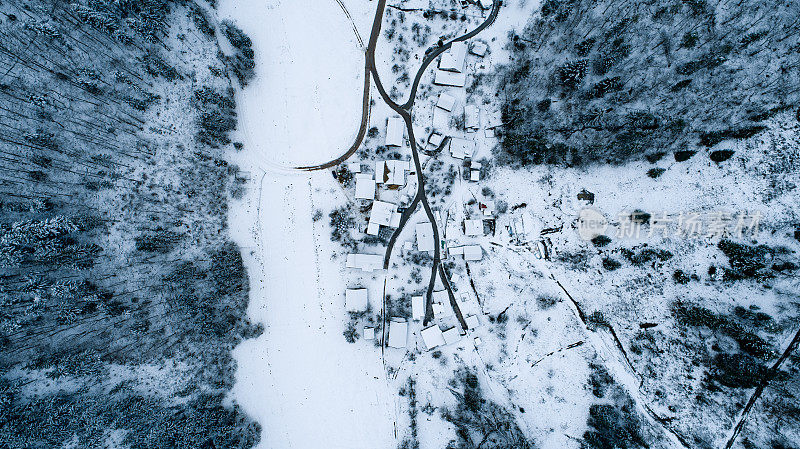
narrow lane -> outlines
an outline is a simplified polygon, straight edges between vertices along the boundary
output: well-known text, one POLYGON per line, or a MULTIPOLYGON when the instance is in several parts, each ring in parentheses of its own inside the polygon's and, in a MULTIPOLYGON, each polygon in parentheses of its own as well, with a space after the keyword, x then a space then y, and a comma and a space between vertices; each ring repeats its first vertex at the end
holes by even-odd
POLYGON ((427 55, 416 74, 408 100, 402 106, 392 100, 382 85, 374 60, 374 45, 372 38, 377 36, 380 30, 386 0, 379 0, 370 43, 372 51, 367 53, 367 64, 371 71, 378 91, 384 102, 404 120, 408 134, 417 178, 417 193, 408 207, 401 216, 400 224, 391 237, 389 241, 384 259, 384 268, 388 270, 391 253, 398 237, 404 228, 410 217, 414 213, 421 202, 432 228, 434 241, 434 258, 428 288, 426 292, 426 309, 423 325, 427 325, 433 318, 432 295, 434 288, 437 274, 439 274, 443 284, 447 290, 451 305, 463 329, 469 329, 455 299, 454 294, 441 265, 441 243, 438 226, 427 198, 422 170, 413 128, 411 113, 416 97, 416 93, 421 77, 430 64, 440 55, 451 47, 453 42, 462 41, 473 37, 492 24, 496 18, 502 4, 499 0, 494 2, 491 12, 487 19, 474 30, 451 40, 441 46, 433 47, 427 51, 427 55))

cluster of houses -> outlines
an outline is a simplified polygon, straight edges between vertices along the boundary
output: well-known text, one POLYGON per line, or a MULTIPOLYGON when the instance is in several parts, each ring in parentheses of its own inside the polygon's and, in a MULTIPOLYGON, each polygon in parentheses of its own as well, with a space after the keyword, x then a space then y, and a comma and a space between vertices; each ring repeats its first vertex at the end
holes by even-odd
MULTIPOLYGON (((397 228, 401 223, 402 209, 389 198, 400 196, 391 193, 412 187, 406 177, 415 173, 414 161, 392 160, 375 161, 375 173, 364 173, 360 163, 349 164, 348 168, 355 180, 355 199, 371 203, 365 233, 372 236, 380 235, 383 228, 397 228)), ((455 313, 446 290, 432 292, 432 307, 434 322, 420 330, 419 334, 427 350, 461 341, 464 335, 461 326, 447 326, 443 323, 452 322, 455 313)), ((439 86, 464 87, 466 83, 466 58, 469 53, 483 59, 489 48, 484 42, 460 42, 453 42, 449 50, 442 54, 433 81, 439 86)), ((466 261, 482 260, 484 249, 472 239, 484 236, 484 217, 493 217, 493 207, 479 202, 478 211, 483 217, 463 220, 459 234, 466 238, 465 243, 445 244, 443 238, 441 250, 443 257, 461 256, 466 261)), ((476 142, 469 138, 444 135, 434 131, 428 137, 427 144, 439 148, 445 145, 452 157, 463 161, 471 182, 480 181, 481 164, 473 159, 476 149, 476 142)), ((411 319, 393 317, 387 321, 386 346, 396 348, 407 348, 410 322, 423 321, 425 316, 425 297, 411 296, 411 319)), ((404 242, 402 251, 413 251, 416 243, 416 251, 434 253, 436 244, 431 222, 421 222, 414 225, 415 241, 404 242)), ((384 255, 353 253, 347 255, 346 267, 370 273, 384 268, 384 255)), ((387 148, 404 146, 406 125, 403 117, 388 117, 384 142, 387 148)), ((370 303, 367 289, 358 287, 345 290, 346 309, 351 312, 366 311, 370 303)), ((467 296, 463 295, 455 301, 470 332, 479 326, 478 312, 474 310, 467 296)), ((477 105, 469 104, 463 108, 463 125, 465 133, 475 133, 481 128, 480 111, 477 105)), ((435 108, 448 116, 456 111, 457 98, 443 91, 437 98, 435 108)), ((365 326, 362 334, 365 341, 376 338, 374 326, 365 326)), ((480 0, 485 9, 491 6, 492 0, 480 0)), ((436 221, 442 224, 440 211, 434 211, 436 221)), ((474 341, 478 346, 481 340, 476 337, 474 341)))
MULTIPOLYGON (((461 330, 455 326, 444 328, 435 323, 421 329, 420 334, 426 350, 431 350, 437 347, 456 343, 462 340, 463 336, 461 330)), ((409 332, 409 323, 405 318, 393 317, 388 321, 387 338, 386 343, 389 347, 402 349, 407 347, 409 332)), ((345 293, 345 307, 348 312, 361 312, 367 310, 369 306, 369 296, 367 288, 348 288, 345 293)), ((435 319, 450 318, 455 314, 450 304, 447 290, 432 292, 432 306, 435 319)), ((425 314, 425 298, 421 296, 413 296, 411 300, 412 308, 412 320, 420 322, 424 320, 425 314)), ((476 314, 467 314, 464 319, 470 332, 480 326, 480 320, 476 314)), ((465 295, 455 300, 463 314, 472 310, 469 298, 465 295)), ((365 340, 372 340, 376 338, 374 326, 365 326, 362 335, 365 340)), ((480 345, 480 339, 475 337, 475 344, 480 345)))

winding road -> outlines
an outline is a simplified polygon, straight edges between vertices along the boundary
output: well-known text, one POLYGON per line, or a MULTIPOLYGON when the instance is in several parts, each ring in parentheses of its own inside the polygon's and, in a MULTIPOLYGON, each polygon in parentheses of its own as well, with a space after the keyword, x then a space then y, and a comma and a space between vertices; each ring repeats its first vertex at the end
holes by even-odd
MULTIPOLYGON (((294 167, 302 171, 317 171, 333 167, 342 163, 352 156, 362 144, 368 127, 370 107, 370 85, 372 78, 381 98, 392 110, 403 118, 409 138, 417 179, 417 191, 412 201, 401 216, 400 224, 389 240, 384 258, 384 269, 388 269, 392 251, 398 237, 421 203, 431 225, 435 244, 433 262, 430 279, 426 293, 426 309, 423 324, 427 325, 433 318, 432 295, 438 273, 447 291, 451 305, 464 331, 468 327, 458 305, 441 260, 441 241, 437 224, 426 195, 424 179, 413 128, 411 112, 416 99, 416 94, 423 75, 432 62, 443 53, 451 48, 453 42, 465 41, 477 35, 494 22, 502 5, 502 0, 495 1, 488 17, 475 29, 440 45, 429 48, 423 61, 414 78, 407 101, 401 105, 391 99, 380 80, 375 61, 375 52, 382 25, 387 0, 378 0, 369 40, 365 54, 365 69, 362 102, 362 115, 358 132, 353 143, 344 154, 332 160, 317 165, 294 167)), ((346 8, 340 3, 348 17, 346 8)))
POLYGON ((438 273, 448 293, 450 303, 463 329, 468 327, 458 305, 441 261, 441 243, 439 231, 425 191, 425 183, 413 129, 411 113, 416 97, 416 93, 422 76, 432 62, 451 47, 453 42, 464 41, 473 37, 492 24, 498 15, 502 2, 496 0, 487 19, 470 32, 455 38, 441 45, 432 47, 426 51, 426 55, 414 78, 408 99, 402 106, 392 100, 381 83, 375 61, 375 51, 380 33, 387 0, 378 0, 376 11, 366 52, 365 65, 365 80, 362 107, 362 117, 359 131, 354 143, 342 156, 322 164, 297 168, 301 170, 314 171, 333 167, 348 159, 360 147, 367 129, 369 116, 369 104, 370 76, 374 79, 376 87, 382 99, 392 110, 403 118, 409 138, 417 179, 417 191, 413 200, 401 216, 400 224, 391 237, 384 258, 384 269, 388 269, 391 254, 398 237, 413 214, 421 203, 431 225, 435 244, 433 265, 426 295, 426 310, 423 324, 427 325, 433 318, 432 295, 438 273))

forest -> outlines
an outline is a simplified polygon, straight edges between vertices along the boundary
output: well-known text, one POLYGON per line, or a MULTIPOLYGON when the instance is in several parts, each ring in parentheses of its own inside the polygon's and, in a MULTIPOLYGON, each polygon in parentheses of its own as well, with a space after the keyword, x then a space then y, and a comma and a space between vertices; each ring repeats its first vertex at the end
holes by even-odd
POLYGON ((636 2, 625 0, 544 0, 540 13, 522 33, 510 35, 511 62, 502 69, 501 94, 503 103, 502 151, 497 155, 499 160, 514 165, 549 164, 579 166, 595 163, 619 163, 645 157, 658 158, 660 152, 712 147, 726 140, 748 138, 765 129, 765 121, 782 112, 795 112, 800 94, 800 68, 796 54, 800 48, 800 3, 780 0, 651 0, 636 2))
POLYGON ((254 55, 248 37, 231 23, 216 21, 215 10, 185 0, 80 0, 73 2, 36 0, 0 4, 0 239, 0 447, 107 447, 119 444, 134 448, 250 448, 260 440, 260 426, 224 399, 233 384, 234 362, 230 352, 239 341, 256 336, 262 331, 246 318, 249 284, 239 248, 227 236, 227 202, 242 191, 245 176, 225 160, 225 153, 242 147, 228 136, 236 126, 234 82, 244 86, 253 75, 254 55), (232 55, 222 52, 219 38, 230 40, 232 55))

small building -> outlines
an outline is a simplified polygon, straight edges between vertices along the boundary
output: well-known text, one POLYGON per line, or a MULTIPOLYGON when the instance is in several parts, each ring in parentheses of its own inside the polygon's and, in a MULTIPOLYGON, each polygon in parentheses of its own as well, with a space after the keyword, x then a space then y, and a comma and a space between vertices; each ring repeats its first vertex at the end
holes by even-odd
POLYGON ((355 176, 356 181, 355 190, 355 198, 360 199, 367 199, 371 200, 375 199, 376 185, 375 181, 371 175, 367 174, 360 174, 360 173, 355 176))
POLYGON ((468 329, 472 330, 480 326, 479 321, 477 316, 473 315, 470 315, 465 318, 465 321, 468 327, 468 329))
POLYGON ((439 69, 444 71, 457 72, 464 72, 464 69, 467 51, 467 44, 462 41, 457 41, 452 43, 450 49, 442 54, 439 63, 439 69))
POLYGON ((478 106, 471 104, 465 106, 464 111, 464 125, 466 130, 476 130, 480 127, 479 111, 478 106))
POLYGON ((376 184, 384 184, 387 186, 400 186, 405 185, 405 172, 411 169, 410 161, 392 160, 388 160, 386 161, 377 161, 375 170, 376 172, 376 184))
POLYGON ((488 45, 483 42, 477 41, 472 44, 472 46, 469 52, 475 55, 480 57, 484 57, 486 54, 488 50, 488 45))
POLYGON ((440 290, 432 292, 432 298, 433 302, 448 306, 449 309, 449 294, 447 290, 440 290))
POLYGON ((412 302, 412 318, 417 321, 424 319, 425 313, 425 305, 423 296, 412 296, 411 300, 412 302))
POLYGON ((480 170, 474 170, 474 169, 470 171, 470 181, 474 182, 478 182, 480 179, 480 170))
POLYGON ((405 123, 401 117, 389 117, 387 121, 387 129, 385 143, 386 146, 402 146, 404 137, 405 123))
POLYGON ((354 163, 349 163, 347 166, 348 170, 352 173, 360 173, 361 171, 361 163, 359 162, 352 162, 354 163))
POLYGON ((446 111, 451 112, 455 106, 456 98, 452 96, 445 93, 441 93, 438 98, 436 105, 436 107, 440 108, 446 111))
POLYGON ((363 338, 366 340, 373 340, 375 337, 375 329, 372 327, 364 327, 363 334, 363 338))
POLYGON ((474 338, 474 343, 476 347, 480 346, 482 345, 482 341, 479 336, 474 338))
POLYGON ((460 87, 464 87, 466 83, 466 73, 460 72, 462 73, 442 70, 437 70, 435 76, 434 80, 434 84, 444 86, 460 87))
POLYGON ((368 297, 368 290, 364 288, 357 288, 353 289, 347 289, 345 293, 345 302, 346 310, 350 312, 358 312, 366 310, 369 304, 368 297))
POLYGON ((481 220, 469 219, 471 220, 464 220, 464 232, 466 236, 472 237, 479 236, 483 235, 483 221, 481 220))
POLYGON ((461 335, 459 331, 456 327, 452 327, 452 328, 445 330, 442 335, 447 345, 455 343, 461 340, 461 335))
POLYGON ((474 148, 475 146, 473 141, 454 137, 450 139, 450 148, 451 156, 458 159, 463 159, 467 157, 471 157, 474 152, 474 148))
POLYGON ((438 325, 433 325, 421 330, 420 334, 422 338, 427 350, 431 350, 436 347, 441 346, 446 344, 445 339, 441 330, 438 325))
POLYGON ((415 227, 416 232, 416 236, 417 246, 418 251, 422 251, 433 252, 435 249, 435 243, 431 223, 427 222, 417 223, 415 227))
POLYGON ((437 303, 435 302, 433 303, 432 304, 432 308, 434 317, 440 317, 444 316, 444 307, 441 303, 437 303))
POLYGON ((465 245, 463 248, 463 254, 464 260, 473 261, 477 261, 482 259, 483 254, 482 249, 480 245, 465 245))
POLYGON ((395 348, 406 348, 408 328, 408 324, 406 321, 399 318, 392 318, 389 325, 387 346, 395 348))
POLYGON ((399 225, 400 217, 400 213, 398 212, 395 204, 377 200, 373 201, 367 229, 367 234, 372 235, 377 235, 380 229, 380 226, 397 227, 399 225))
POLYGON ((444 136, 441 134, 436 132, 432 132, 428 139, 428 143, 436 147, 438 147, 443 142, 444 136))
POLYGON ((371 272, 377 270, 381 270, 383 267, 383 256, 376 254, 364 254, 352 253, 347 255, 346 266, 348 268, 362 269, 362 271, 371 272))

